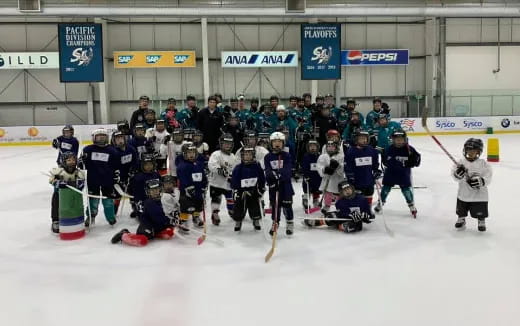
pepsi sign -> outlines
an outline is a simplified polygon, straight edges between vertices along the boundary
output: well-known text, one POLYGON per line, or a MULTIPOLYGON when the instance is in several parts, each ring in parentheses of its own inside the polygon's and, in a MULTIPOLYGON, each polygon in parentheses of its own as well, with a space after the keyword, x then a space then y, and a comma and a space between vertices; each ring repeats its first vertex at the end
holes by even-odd
POLYGON ((341 50, 341 66, 355 66, 378 65, 409 65, 409 50, 405 49, 387 49, 383 50, 341 50))

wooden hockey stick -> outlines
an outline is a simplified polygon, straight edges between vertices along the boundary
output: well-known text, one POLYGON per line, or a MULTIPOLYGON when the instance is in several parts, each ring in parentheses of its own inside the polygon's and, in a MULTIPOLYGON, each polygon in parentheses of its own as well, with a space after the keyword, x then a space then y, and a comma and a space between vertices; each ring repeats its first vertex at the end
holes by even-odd
POLYGON ((205 214, 206 209, 206 205, 205 194, 203 194, 203 232, 199 238, 197 240, 198 245, 201 245, 206 239, 207 226, 206 219, 206 212, 205 214))
POLYGON ((376 183, 376 188, 378 195, 378 205, 381 205, 381 214, 385 230, 390 237, 394 237, 394 232, 388 227, 384 213, 381 200, 381 184, 377 182, 376 183))
POLYGON ((427 118, 429 109, 426 105, 423 110, 421 121, 422 126, 425 130, 428 135, 432 137, 432 138, 456 166, 458 163, 455 159, 447 150, 441 143, 437 138, 429 129, 427 125, 427 118))
POLYGON ((121 197, 126 198, 134 198, 134 196, 130 195, 124 191, 123 190, 119 184, 115 184, 114 187, 114 188, 118 193, 121 197))
MULTIPOLYGON (((280 217, 278 216, 279 194, 279 190, 280 184, 278 180, 278 189, 276 193, 275 200, 275 211, 273 212, 274 222, 274 226, 273 224, 274 230, 272 238, 272 244, 271 248, 268 252, 265 257, 265 263, 268 263, 272 257, 274 253, 275 247, 276 249, 277 232, 279 224, 279 221, 280 217)), ((278 170, 280 170, 281 160, 281 154, 279 154, 278 159, 278 170)))

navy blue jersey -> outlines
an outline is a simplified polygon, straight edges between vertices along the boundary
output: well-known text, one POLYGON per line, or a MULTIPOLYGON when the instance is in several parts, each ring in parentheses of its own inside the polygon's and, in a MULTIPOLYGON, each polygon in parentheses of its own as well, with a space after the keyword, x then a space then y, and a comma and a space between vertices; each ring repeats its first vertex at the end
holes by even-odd
MULTIPOLYGON (((293 198, 294 192, 291 181, 292 171, 292 160, 289 153, 282 151, 281 153, 277 154, 270 152, 264 158, 264 162, 266 179, 268 186, 279 185, 279 199, 282 200, 293 198)), ((270 197, 274 200, 276 191, 270 190, 270 197)))
POLYGON ((265 190, 265 177, 264 172, 258 162, 251 164, 246 164, 240 163, 234 168, 232 173, 231 188, 240 192, 248 191, 254 195, 256 189, 265 190))
POLYGON ((125 183, 128 181, 128 177, 130 169, 137 170, 139 166, 139 161, 137 152, 135 148, 129 145, 127 145, 124 150, 118 147, 114 147, 119 156, 119 162, 120 180, 125 183))
POLYGON ((319 157, 319 153, 317 154, 312 154, 308 152, 304 154, 302 161, 302 169, 304 180, 302 183, 303 191, 308 193, 308 191, 313 193, 319 191, 319 189, 322 179, 317 170, 317 161, 319 157), (305 179, 309 180, 308 185, 305 179))
POLYGON ((399 185, 403 187, 411 187, 411 168, 420 165, 420 154, 411 146, 404 146, 399 148, 392 145, 384 152, 382 158, 383 163, 386 167, 383 179, 383 184, 391 186, 395 185, 399 185))
POLYGON ((160 200, 146 199, 143 205, 143 212, 139 219, 141 224, 143 224, 147 227, 153 228, 154 232, 159 232, 163 230, 171 224, 170 219, 166 217, 160 200))
POLYGON ((77 157, 79 149, 79 144, 78 140, 74 137, 68 138, 63 137, 65 136, 60 136, 55 139, 58 141, 58 151, 59 149, 57 160, 57 165, 61 165, 63 153, 68 152, 73 152, 77 157))
POLYGON ((161 177, 159 173, 155 171, 150 173, 140 172, 133 176, 130 180, 128 189, 129 193, 134 196, 134 202, 143 201, 147 198, 145 190, 146 181, 153 179, 160 179, 161 177))
POLYGON ((352 212, 357 211, 360 213, 365 213, 369 215, 371 214, 370 208, 367 200, 364 196, 360 194, 356 194, 353 199, 349 199, 344 197, 340 197, 335 204, 337 212, 338 218, 347 218, 352 212))
POLYGON ((115 170, 119 169, 119 156, 115 149, 111 146, 102 147, 95 145, 89 145, 84 148, 82 158, 83 164, 88 173, 87 176, 87 181, 89 189, 92 189, 102 187, 112 187, 114 183, 114 175, 115 170))
POLYGON ((350 147, 345 155, 345 164, 344 166, 345 174, 348 180, 353 183, 356 188, 366 188, 374 185, 373 171, 379 170, 379 156, 377 151, 369 145, 363 147, 355 146, 350 147))
POLYGON ((135 148, 139 156, 143 153, 146 153, 147 151, 147 147, 151 146, 150 145, 150 141, 149 141, 144 137, 135 137, 135 136, 131 138, 128 144, 131 146, 135 148))
POLYGON ((194 199, 199 199, 200 201, 203 197, 203 189, 207 188, 208 181, 205 172, 204 163, 199 159, 195 162, 191 162, 183 159, 179 159, 177 167, 177 176, 180 184, 178 189, 183 193, 187 187, 194 186, 195 192, 194 199))

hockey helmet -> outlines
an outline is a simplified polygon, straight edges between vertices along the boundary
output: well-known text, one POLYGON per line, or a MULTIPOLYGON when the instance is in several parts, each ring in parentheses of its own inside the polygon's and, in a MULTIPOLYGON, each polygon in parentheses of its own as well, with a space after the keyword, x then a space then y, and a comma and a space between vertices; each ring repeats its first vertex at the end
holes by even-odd
POLYGON ((244 147, 241 152, 240 154, 242 163, 247 164, 251 164, 255 162, 256 162, 256 153, 255 148, 251 147, 244 147))
POLYGON ((221 136, 219 140, 219 143, 221 151, 227 154, 230 154, 233 149, 234 145, 234 139, 232 135, 228 133, 226 133, 221 136))
POLYGON ((72 138, 74 135, 74 129, 72 125, 68 124, 62 128, 62 134, 64 138, 72 138))
POLYGON ((145 186, 145 190, 147 197, 154 200, 158 200, 161 198, 161 194, 162 188, 161 183, 159 179, 151 179, 146 181, 145 186))
POLYGON ((356 193, 356 191, 354 185, 349 183, 347 180, 342 180, 338 185, 338 193, 339 193, 341 197, 349 198, 349 199, 354 197, 356 193))
POLYGON ((483 151, 483 143, 481 139, 473 138, 468 138, 464 144, 463 153, 465 158, 469 161, 473 161, 479 158, 483 151))
POLYGON ((107 130, 103 128, 95 129, 92 133, 92 142, 97 146, 104 147, 108 145, 108 142, 109 138, 107 130))
POLYGON ((155 155, 150 153, 143 153, 142 152, 140 161, 141 171, 145 173, 150 173, 156 170, 156 162, 155 155))
POLYGON ((319 153, 319 143, 315 140, 309 140, 306 146, 307 152, 312 153, 310 154, 315 154, 319 153))
POLYGON ((61 155, 61 165, 64 170, 68 173, 70 174, 74 172, 76 170, 77 166, 77 157, 75 153, 68 151, 61 155))

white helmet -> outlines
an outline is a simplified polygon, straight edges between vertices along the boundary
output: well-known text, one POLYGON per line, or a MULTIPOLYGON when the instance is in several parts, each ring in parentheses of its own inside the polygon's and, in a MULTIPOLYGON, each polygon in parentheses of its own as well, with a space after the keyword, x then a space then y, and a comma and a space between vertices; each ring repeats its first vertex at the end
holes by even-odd
POLYGON ((285 113, 286 109, 284 105, 278 105, 276 109, 277 113, 279 111, 284 111, 285 113))
POLYGON ((281 140, 285 142, 285 135, 281 132, 273 132, 270 136, 270 141, 277 140, 281 140))
POLYGON ((102 146, 106 146, 108 143, 108 133, 106 129, 100 128, 101 129, 96 129, 93 131, 92 132, 92 141, 95 145, 102 146), (104 135, 106 136, 104 139, 100 140, 96 140, 96 136, 100 136, 98 135, 104 135))

